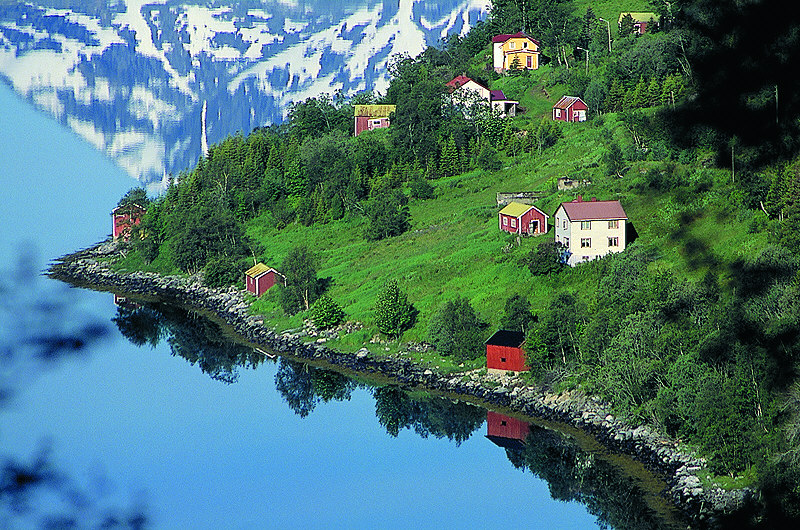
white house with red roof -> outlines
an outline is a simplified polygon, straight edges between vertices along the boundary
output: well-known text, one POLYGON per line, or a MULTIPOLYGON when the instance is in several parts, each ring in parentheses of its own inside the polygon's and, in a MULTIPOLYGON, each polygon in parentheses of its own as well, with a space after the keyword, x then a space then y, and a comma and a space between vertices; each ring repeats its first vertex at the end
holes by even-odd
POLYGON ((626 226, 627 216, 620 201, 599 201, 594 198, 590 201, 584 201, 580 195, 575 200, 561 204, 554 214, 555 240, 565 245, 570 266, 602 257, 609 253, 624 251, 626 244, 626 226))
POLYGON ((456 102, 466 102, 469 100, 468 91, 474 92, 479 99, 487 102, 493 109, 503 116, 515 116, 518 101, 508 99, 504 94, 502 90, 491 90, 479 83, 464 75, 459 75, 447 83, 446 85, 451 95, 456 102), (464 97, 459 98, 462 94, 464 97))

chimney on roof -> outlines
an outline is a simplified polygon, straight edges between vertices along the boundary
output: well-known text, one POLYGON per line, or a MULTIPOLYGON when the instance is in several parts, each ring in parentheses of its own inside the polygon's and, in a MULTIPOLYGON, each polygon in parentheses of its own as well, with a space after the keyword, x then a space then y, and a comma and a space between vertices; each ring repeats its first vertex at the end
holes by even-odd
POLYGON ((574 202, 583 202, 583 200, 582 195, 578 195, 576 201, 574 202))

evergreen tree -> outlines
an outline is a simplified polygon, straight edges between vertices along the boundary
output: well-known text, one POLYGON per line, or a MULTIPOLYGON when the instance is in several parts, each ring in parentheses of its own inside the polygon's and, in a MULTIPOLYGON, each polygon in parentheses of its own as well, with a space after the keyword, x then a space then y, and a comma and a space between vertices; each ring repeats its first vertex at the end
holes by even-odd
POLYGON ((439 168, 442 176, 449 177, 460 173, 461 163, 458 149, 456 145, 454 137, 451 134, 442 145, 439 168))
POLYGON ((452 356, 460 361, 476 359, 485 353, 484 342, 484 330, 486 326, 479 318, 467 299, 460 296, 444 303, 431 320, 429 331, 429 339, 435 346, 438 353, 444 356, 452 356))
POLYGON ((408 300, 406 294, 400 290, 397 280, 390 280, 384 285, 375 302, 375 316, 376 324, 380 332, 393 339, 399 339, 403 332, 413 327, 418 312, 408 300))
POLYGON ((647 92, 647 106, 652 107, 659 106, 661 103, 662 89, 661 85, 656 78, 652 78, 648 85, 647 92))
POLYGON ((535 319, 530 302, 523 296, 517 294, 510 297, 506 300, 503 316, 500 322, 500 329, 512 331, 518 331, 526 333, 530 330, 531 326, 535 319))
POLYGON ((310 317, 317 329, 328 329, 338 325, 344 318, 345 314, 340 305, 327 295, 322 295, 316 301, 311 308, 311 313, 310 317))

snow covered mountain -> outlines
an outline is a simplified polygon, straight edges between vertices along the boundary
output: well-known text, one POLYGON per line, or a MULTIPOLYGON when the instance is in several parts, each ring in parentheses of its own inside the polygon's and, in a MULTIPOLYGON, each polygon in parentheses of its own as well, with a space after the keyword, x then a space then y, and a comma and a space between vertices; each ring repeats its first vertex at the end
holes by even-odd
POLYGON ((228 0, 41 0, 34 3, 11 0, 0 3, 0 76, 31 103, 48 112, 109 155, 135 177, 149 184, 194 165, 202 152, 201 117, 205 115, 208 142, 213 143, 236 131, 250 132, 254 127, 281 121, 290 102, 340 90, 349 95, 365 89, 383 91, 388 84, 387 63, 394 53, 415 55, 452 31, 462 33, 488 12, 488 0, 440 0, 434 4, 420 0, 247 0, 235 2, 228 0))

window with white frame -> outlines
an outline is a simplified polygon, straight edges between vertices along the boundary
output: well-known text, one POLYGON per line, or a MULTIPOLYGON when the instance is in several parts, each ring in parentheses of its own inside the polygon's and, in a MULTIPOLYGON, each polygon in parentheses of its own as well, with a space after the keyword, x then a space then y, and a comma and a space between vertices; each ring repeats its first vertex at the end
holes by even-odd
POLYGON ((581 238, 581 248, 590 248, 591 246, 591 238, 581 238))
POLYGON ((611 229, 618 229, 619 227, 619 220, 609 220, 608 223, 608 228, 611 229))
POLYGON ((511 220, 511 228, 516 228, 516 220, 517 219, 513 218, 511 220))
POLYGON ((587 230, 591 229, 591 221, 581 221, 581 229, 583 230, 587 230))
POLYGON ((508 218, 504 216, 502 219, 503 219, 503 226, 507 226, 508 224, 508 218))
POLYGON ((619 238, 617 237, 608 237, 608 246, 611 247, 618 247, 619 245, 619 238))

